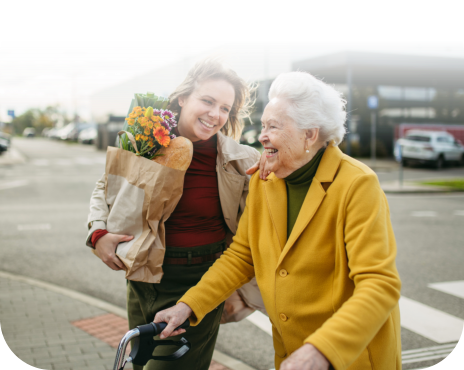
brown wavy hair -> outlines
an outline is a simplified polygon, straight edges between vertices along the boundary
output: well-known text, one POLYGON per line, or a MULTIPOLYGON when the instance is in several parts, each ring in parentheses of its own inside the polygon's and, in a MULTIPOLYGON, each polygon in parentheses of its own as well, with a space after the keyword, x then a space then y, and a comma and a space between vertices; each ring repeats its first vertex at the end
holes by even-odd
POLYGON ((177 99, 182 96, 188 97, 194 90, 199 83, 208 80, 224 80, 228 82, 233 86, 235 93, 235 99, 232 107, 229 113, 229 117, 225 125, 221 128, 221 132, 226 135, 238 140, 242 132, 245 118, 250 119, 251 109, 255 101, 256 84, 248 84, 231 69, 225 66, 216 58, 208 58, 197 63, 191 68, 183 82, 170 94, 169 98, 170 102, 168 107, 179 119, 181 112, 181 108, 177 99))

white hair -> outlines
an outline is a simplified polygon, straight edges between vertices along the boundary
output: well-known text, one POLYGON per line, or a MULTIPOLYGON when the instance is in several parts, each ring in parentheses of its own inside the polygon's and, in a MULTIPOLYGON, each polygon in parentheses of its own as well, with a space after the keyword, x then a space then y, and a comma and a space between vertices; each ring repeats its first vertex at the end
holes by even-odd
POLYGON ((290 72, 281 74, 275 79, 270 88, 269 95, 269 100, 276 98, 280 98, 285 99, 288 103, 288 107, 287 114, 295 123, 299 129, 306 129, 319 128, 319 140, 326 142, 332 142, 336 146, 340 144, 345 134, 346 130, 345 126, 346 114, 345 108, 346 100, 342 98, 342 94, 337 91, 331 86, 316 78, 310 74, 305 72, 290 72))

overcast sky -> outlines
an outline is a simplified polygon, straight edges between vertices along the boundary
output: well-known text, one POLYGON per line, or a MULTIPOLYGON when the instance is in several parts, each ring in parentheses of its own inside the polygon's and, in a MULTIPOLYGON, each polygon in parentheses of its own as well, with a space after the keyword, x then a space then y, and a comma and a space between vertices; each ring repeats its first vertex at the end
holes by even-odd
POLYGON ((14 109, 17 116, 29 108, 36 107, 44 108, 48 105, 59 103, 63 109, 72 114, 74 102, 82 119, 89 119, 89 95, 105 87, 110 86, 144 73, 178 58, 185 46, 189 44, 192 54, 223 42, 198 42, 194 41, 170 42, 13 42, 3 41, 0 45, 0 121, 9 121, 7 114, 8 109, 14 109))

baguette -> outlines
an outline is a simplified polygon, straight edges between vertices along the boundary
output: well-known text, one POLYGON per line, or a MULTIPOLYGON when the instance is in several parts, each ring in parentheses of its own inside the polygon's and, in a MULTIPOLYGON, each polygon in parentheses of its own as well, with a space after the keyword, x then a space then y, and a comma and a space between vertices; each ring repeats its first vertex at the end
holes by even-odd
POLYGON ((190 165, 193 155, 193 146, 192 142, 188 139, 184 137, 177 137, 171 141, 168 147, 163 147, 157 152, 164 155, 155 158, 152 160, 164 166, 184 171, 187 170, 190 165))

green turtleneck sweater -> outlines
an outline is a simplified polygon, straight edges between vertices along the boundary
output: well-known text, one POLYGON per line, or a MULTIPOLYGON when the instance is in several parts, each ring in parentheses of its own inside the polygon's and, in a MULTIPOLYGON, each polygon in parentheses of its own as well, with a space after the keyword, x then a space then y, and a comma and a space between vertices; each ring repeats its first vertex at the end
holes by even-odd
POLYGON ((316 154, 308 163, 285 178, 287 190, 287 238, 289 237, 294 226, 301 208, 314 176, 315 176, 317 169, 322 158, 325 148, 321 148, 316 154))

